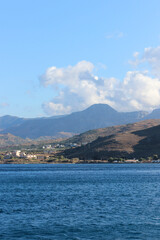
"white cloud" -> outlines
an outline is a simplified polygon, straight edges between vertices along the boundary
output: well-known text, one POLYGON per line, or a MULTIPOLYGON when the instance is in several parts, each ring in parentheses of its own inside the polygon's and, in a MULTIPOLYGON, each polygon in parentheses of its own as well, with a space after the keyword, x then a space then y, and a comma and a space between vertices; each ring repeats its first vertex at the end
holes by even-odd
POLYGON ((110 39, 114 38, 114 35, 113 34, 109 34, 105 36, 106 39, 110 39))
POLYGON ((140 53, 138 52, 134 52, 133 56, 136 58, 138 57, 140 53))
POLYGON ((113 107, 119 111, 124 111, 145 110, 149 111, 155 108, 160 108, 160 102, 160 47, 155 48, 145 48, 142 57, 137 51, 134 55, 137 67, 145 62, 149 68, 144 70, 128 71, 124 79, 121 81, 114 78, 104 78, 93 75, 94 65, 90 62, 82 61, 73 66, 69 66, 65 68, 60 68, 52 67, 47 69, 44 75, 41 76, 40 80, 44 87, 52 86, 54 92, 56 91, 57 95, 49 102, 43 103, 43 108, 46 113, 50 115, 59 115, 81 110, 95 103, 106 103, 113 107))
POLYGON ((108 34, 104 37, 107 39, 116 39, 123 38, 124 37, 124 33, 122 32, 114 32, 109 34, 108 34))
POLYGON ((5 102, 1 102, 3 103, 0 103, 0 107, 6 108, 4 107, 9 107, 9 103, 5 102))
POLYGON ((53 67, 48 68, 46 72, 41 78, 41 83, 45 86, 51 85, 54 86, 58 86, 61 84, 65 86, 67 85, 69 86, 73 86, 73 84, 75 84, 80 80, 84 78, 90 79, 89 78, 91 77, 90 74, 92 71, 94 67, 95 66, 91 63, 86 61, 82 61, 77 64, 78 65, 73 66, 69 66, 65 68, 57 68, 53 66, 53 67))
POLYGON ((134 71, 130 72, 127 72, 126 76, 121 84, 121 94, 119 97, 119 103, 117 98, 117 107, 119 104, 119 106, 123 111, 126 110, 126 111, 133 110, 149 110, 149 111, 156 107, 160 107, 160 82, 158 78, 152 78, 148 76, 146 72, 143 72, 134 71))
POLYGON ((53 102, 48 102, 50 103, 45 103, 44 102, 43 107, 45 111, 46 112, 50 115, 57 115, 66 114, 70 113, 71 109, 71 108, 70 106, 64 107, 63 104, 59 103, 57 103, 57 104, 53 102))
POLYGON ((160 80, 160 46, 159 46, 155 48, 151 47, 149 47, 144 49, 144 52, 141 57, 139 52, 135 52, 133 56, 134 56, 135 59, 132 61, 130 61, 131 64, 138 67, 142 64, 146 64, 145 67, 147 67, 151 68, 151 74, 159 78, 160 80))
POLYGON ((141 60, 144 62, 145 62, 149 63, 152 69, 152 74, 159 78, 160 78, 160 46, 156 48, 148 47, 150 48, 145 48, 143 56, 141 60))
POLYGON ((40 79, 42 84, 45 86, 51 85, 54 90, 58 91, 58 96, 51 101, 47 103, 43 104, 43 108, 47 114, 52 115, 57 115, 71 112, 80 110, 89 106, 95 103, 107 103, 113 105, 112 101, 110 99, 111 91, 113 87, 113 82, 117 81, 114 79, 104 79, 93 75, 92 72, 95 66, 91 63, 86 61, 82 61, 74 66, 69 66, 66 68, 59 68, 53 67, 49 68, 46 72, 40 79), (104 89, 104 85, 107 87, 104 89))

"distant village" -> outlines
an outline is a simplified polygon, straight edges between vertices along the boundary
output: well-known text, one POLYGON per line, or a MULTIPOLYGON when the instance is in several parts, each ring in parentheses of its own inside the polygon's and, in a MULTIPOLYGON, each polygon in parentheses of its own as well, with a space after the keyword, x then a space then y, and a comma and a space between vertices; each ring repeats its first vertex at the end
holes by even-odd
POLYGON ((50 159, 48 158, 54 156, 54 154, 63 149, 70 148, 74 148, 79 146, 78 144, 74 143, 70 143, 68 144, 60 144, 50 145, 52 144, 44 145, 42 146, 41 151, 39 151, 35 149, 30 151, 26 150, 16 150, 8 151, 1 153, 1 158, 2 156, 4 160, 11 159, 22 159, 35 160, 39 160, 50 159), (29 152, 33 152, 31 153, 29 152), (33 153, 34 152, 34 155, 33 153))
POLYGON ((70 159, 66 159, 61 155, 59 154, 59 156, 57 159, 57 153, 62 153, 61 152, 65 149, 73 148, 81 146, 86 144, 69 143, 65 144, 58 143, 52 145, 50 144, 44 145, 39 148, 30 149, 6 151, 0 152, 0 163, 29 163, 81 163, 131 163, 160 163, 160 160, 157 155, 155 155, 149 159, 139 158, 141 159, 131 159, 115 158, 111 157, 107 160, 79 160, 78 158, 70 159))

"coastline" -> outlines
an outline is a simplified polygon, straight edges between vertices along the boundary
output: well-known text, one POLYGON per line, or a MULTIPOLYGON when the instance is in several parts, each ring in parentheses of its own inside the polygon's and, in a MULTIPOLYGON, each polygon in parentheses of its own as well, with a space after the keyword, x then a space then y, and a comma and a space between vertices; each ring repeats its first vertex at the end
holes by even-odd
POLYGON ((150 164, 157 163, 157 164, 160 162, 150 161, 145 160, 147 161, 130 162, 125 161, 121 162, 115 162, 103 161, 87 160, 83 161, 85 160, 74 161, 70 160, 71 161, 39 161, 31 160, 27 161, 21 160, 23 161, 17 160, 18 161, 14 160, 10 161, 12 160, 7 161, 9 160, 5 161, 0 161, 0 165, 7 164, 50 164, 48 165, 53 164, 115 164, 113 165, 118 164, 143 164, 145 163, 150 164))

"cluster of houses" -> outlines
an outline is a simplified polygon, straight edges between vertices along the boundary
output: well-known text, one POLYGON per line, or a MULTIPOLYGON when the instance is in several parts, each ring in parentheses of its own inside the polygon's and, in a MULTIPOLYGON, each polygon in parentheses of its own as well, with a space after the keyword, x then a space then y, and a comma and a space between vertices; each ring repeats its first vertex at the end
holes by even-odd
POLYGON ((39 156, 32 154, 27 154, 24 152, 20 150, 14 150, 16 151, 12 151, 5 153, 4 158, 4 159, 19 158, 34 159, 38 159, 39 156))
POLYGON ((71 147, 75 147, 80 146, 76 143, 74 143, 60 144, 59 143, 52 146, 53 145, 47 145, 43 146, 43 149, 48 149, 61 148, 71 147))
POLYGON ((57 144, 53 146, 49 144, 48 145, 44 145, 42 148, 43 150, 43 154, 30 154, 20 150, 16 150, 7 152, 4 154, 4 159, 21 158, 30 159, 34 159, 43 160, 46 155, 47 154, 51 153, 52 155, 52 152, 55 152, 55 149, 59 148, 59 149, 71 147, 76 147, 79 145, 75 143, 70 143, 66 145, 61 144, 57 144))
POLYGON ((52 150, 58 148, 67 148, 72 147, 70 148, 75 147, 81 146, 76 143, 69 143, 67 144, 58 144, 51 146, 53 145, 44 145, 42 148, 45 150, 52 150))

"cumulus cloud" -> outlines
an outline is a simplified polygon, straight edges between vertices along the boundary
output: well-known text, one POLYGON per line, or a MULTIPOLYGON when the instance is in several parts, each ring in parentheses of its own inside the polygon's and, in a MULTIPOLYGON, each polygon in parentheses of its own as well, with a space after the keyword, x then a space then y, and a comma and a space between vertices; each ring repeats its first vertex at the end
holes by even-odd
POLYGON ((69 66, 65 68, 60 68, 52 67, 47 69, 45 74, 41 76, 40 80, 42 84, 46 87, 50 85, 59 93, 51 102, 43 104, 43 108, 47 114, 52 115, 52 114, 57 115, 67 113, 69 113, 73 111, 77 111, 89 106, 95 103, 99 103, 99 102, 108 104, 113 105, 111 99, 113 94, 112 90, 113 86, 116 81, 114 78, 108 79, 100 78, 92 73, 95 66, 90 62, 85 61, 81 61, 74 66, 69 66))
POLYGON ((136 62, 137 69, 141 64, 146 63, 149 68, 145 70, 128 71, 124 79, 120 81, 114 77, 110 78, 99 77, 93 74, 93 71, 95 67, 91 62, 82 61, 73 66, 69 66, 65 68, 58 68, 54 66, 47 69, 45 73, 40 78, 41 83, 44 87, 51 86, 53 87, 53 91, 58 94, 49 102, 44 103, 42 107, 47 114, 52 115, 59 115, 81 110, 95 103, 106 103, 113 107, 119 111, 150 110, 160 107, 160 68, 159 70, 160 62, 160 47, 156 48, 148 48, 144 49, 144 52, 141 57, 137 51, 134 55, 134 62, 136 62))
POLYGON ((117 106, 124 111, 137 110, 143 110, 150 111, 154 108, 160 106, 160 80, 157 78, 152 78, 147 75, 147 72, 133 71, 129 72, 128 71, 120 87, 121 92, 120 93, 119 99, 116 99, 116 106, 117 106))

